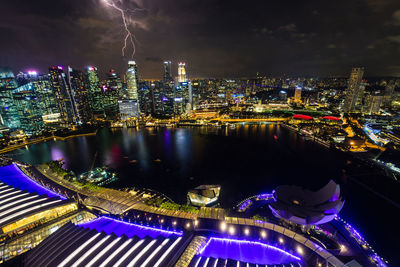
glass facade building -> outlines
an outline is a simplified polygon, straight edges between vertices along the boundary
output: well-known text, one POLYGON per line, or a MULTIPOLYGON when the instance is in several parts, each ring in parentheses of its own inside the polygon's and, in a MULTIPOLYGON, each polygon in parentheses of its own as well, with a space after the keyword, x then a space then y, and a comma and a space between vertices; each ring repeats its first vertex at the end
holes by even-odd
POLYGON ((51 85, 53 90, 57 107, 60 114, 61 122, 67 125, 76 124, 76 116, 74 108, 72 93, 68 84, 66 80, 66 76, 61 66, 56 66, 58 67, 53 67, 49 69, 51 85))
POLYGON ((90 103, 93 114, 93 115, 97 115, 105 113, 104 112, 102 100, 102 90, 99 83, 99 79, 96 67, 89 66, 86 73, 87 77, 87 82, 89 91, 89 95, 90 103))
POLYGON ((68 68, 68 73, 67 77, 68 79, 68 83, 71 89, 73 104, 78 124, 84 124, 90 121, 92 117, 92 114, 89 99, 89 93, 88 88, 85 82, 85 74, 81 71, 70 68, 68 68))
POLYGON ((28 136, 41 134, 44 128, 44 124, 42 116, 42 112, 40 106, 34 87, 33 83, 29 83, 19 87, 15 90, 13 95, 17 110, 20 121, 20 129, 24 131, 28 136))
POLYGON ((13 96, 13 90, 17 89, 17 84, 13 72, 8 68, 0 68, 0 122, 5 126, 11 129, 18 129, 20 125, 18 114, 14 101, 13 96))

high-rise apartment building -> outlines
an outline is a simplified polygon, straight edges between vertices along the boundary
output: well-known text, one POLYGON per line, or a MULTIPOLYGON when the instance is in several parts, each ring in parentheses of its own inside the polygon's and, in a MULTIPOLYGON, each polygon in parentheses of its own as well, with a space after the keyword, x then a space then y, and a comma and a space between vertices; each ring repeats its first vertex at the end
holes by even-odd
POLYGON ((362 82, 362 78, 364 73, 364 68, 353 68, 351 72, 346 93, 343 109, 345 113, 361 111, 360 110, 359 106, 362 99, 362 95, 365 87, 362 82))
POLYGON ((20 125, 18 114, 15 103, 13 97, 13 90, 17 89, 17 84, 13 73, 11 69, 7 68, 0 68, 0 123, 11 129, 18 129, 20 125))

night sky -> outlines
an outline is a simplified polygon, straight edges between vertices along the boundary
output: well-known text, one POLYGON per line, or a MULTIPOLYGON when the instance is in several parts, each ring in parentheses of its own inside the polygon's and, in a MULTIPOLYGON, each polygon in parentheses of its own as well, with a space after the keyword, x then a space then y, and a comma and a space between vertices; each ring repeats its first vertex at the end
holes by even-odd
MULTIPOLYGON (((173 60, 175 72, 177 61, 186 61, 189 77, 232 77, 253 76, 258 72, 264 75, 304 75, 315 76, 348 75, 352 66, 365 66, 367 76, 400 76, 400 0, 294 1, 283 1, 191 0, 113 0, 120 6, 131 9, 142 8, 129 13, 131 30, 137 38, 137 51, 134 57, 138 64, 141 78, 160 78, 162 74, 162 61, 173 60)), ((120 72, 125 70, 127 58, 121 56, 124 35, 120 13, 107 6, 100 0, 2 0, 0 20, 0 66, 9 66, 16 72, 33 68, 45 71, 52 65, 68 65, 82 69, 88 65, 96 65, 103 74, 112 67, 120 72)))

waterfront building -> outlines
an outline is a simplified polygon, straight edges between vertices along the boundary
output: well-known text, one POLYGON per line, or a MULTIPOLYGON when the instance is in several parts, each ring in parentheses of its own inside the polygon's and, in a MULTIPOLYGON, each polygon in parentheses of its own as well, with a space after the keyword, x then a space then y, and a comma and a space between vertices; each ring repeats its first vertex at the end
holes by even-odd
POLYGON ((0 222, 0 239, 2 243, 2 248, 0 251, 0 264, 35 247, 46 238, 66 223, 71 221, 75 223, 84 222, 89 219, 93 219, 95 216, 85 211, 79 211, 78 205, 73 201, 55 193, 40 185, 26 176, 24 172, 16 165, 12 164, 4 167, 0 167, 0 201, 1 205, 0 222))
POLYGON ((139 117, 138 106, 138 104, 136 100, 126 99, 124 100, 118 100, 119 111, 120 119, 122 120, 126 120, 131 118, 135 118, 139 117))
POLYGON ((35 135, 39 135, 44 129, 44 124, 42 116, 42 112, 40 106, 35 90, 33 83, 30 83, 23 85, 14 90, 13 96, 18 114, 20 122, 20 129, 24 131, 28 136, 35 135))
POLYGON ((71 90, 67 82, 65 73, 60 65, 56 67, 52 67, 49 69, 52 91, 53 89, 56 104, 58 109, 58 113, 60 114, 60 122, 66 126, 76 123, 76 116, 73 102, 73 98, 71 90))
POLYGON ((185 66, 187 64, 183 62, 179 62, 178 65, 178 77, 177 79, 178 83, 182 83, 187 82, 187 78, 185 66))
POLYGON ((68 67, 67 78, 68 84, 71 89, 73 104, 74 110, 76 115, 76 119, 78 124, 84 124, 88 122, 92 119, 92 113, 90 105, 89 96, 89 91, 87 85, 84 73, 82 71, 74 69, 68 67))
POLYGON ((340 186, 332 180, 329 183, 319 190, 315 192, 308 190, 306 190, 298 186, 280 186, 275 189, 273 194, 276 201, 270 204, 269 207, 272 211, 273 215, 279 218, 301 225, 314 225, 326 223, 334 219, 340 211, 344 204, 344 200, 340 192, 340 186))
POLYGON ((103 116, 104 114, 103 103, 102 104, 103 96, 101 86, 100 86, 97 68, 92 66, 88 66, 86 72, 87 83, 89 94, 89 98, 93 116, 103 116))
POLYGON ((20 125, 18 114, 13 97, 13 90, 17 89, 17 84, 13 73, 10 68, 0 68, 0 123, 5 126, 11 129, 18 129, 20 125))
POLYGON ((361 109, 360 105, 362 98, 363 93, 365 86, 366 85, 362 83, 362 79, 364 72, 364 68, 353 68, 351 72, 349 80, 343 107, 344 112, 348 113, 360 111, 361 109))

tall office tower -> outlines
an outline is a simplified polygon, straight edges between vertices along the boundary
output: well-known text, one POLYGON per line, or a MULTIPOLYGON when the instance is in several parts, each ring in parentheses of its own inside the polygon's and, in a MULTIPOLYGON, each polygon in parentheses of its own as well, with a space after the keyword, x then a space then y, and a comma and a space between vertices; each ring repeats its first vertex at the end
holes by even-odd
POLYGON ((346 113, 352 112, 359 111, 359 104, 361 101, 364 87, 362 83, 362 79, 364 72, 364 68, 353 68, 349 79, 348 88, 346 92, 346 95, 343 108, 346 113))
POLYGON ((395 80, 390 80, 387 84, 385 88, 384 96, 383 105, 385 108, 390 108, 392 103, 392 100, 395 88, 396 85, 395 80))
POLYGON ((152 109, 153 113, 160 116, 166 116, 168 117, 173 115, 174 113, 174 85, 169 82, 154 82, 154 88, 152 83, 152 86, 151 84, 153 105, 152 109))
POLYGON ((0 68, 0 123, 6 126, 11 129, 18 129, 20 125, 18 114, 13 97, 13 90, 17 88, 17 84, 13 73, 11 69, 7 68, 0 68))
POLYGON ((190 112, 192 108, 192 98, 191 94, 192 92, 192 87, 190 82, 176 82, 174 96, 174 113, 180 115, 178 114, 182 114, 190 112))
POLYGON ((68 66, 67 78, 68 84, 71 89, 74 110, 76 115, 78 124, 84 124, 89 122, 92 118, 92 113, 89 98, 89 92, 84 73, 82 71, 73 69, 68 66))
POLYGON ((148 81, 139 82, 138 98, 139 100, 139 108, 140 114, 150 115, 153 111, 153 90, 155 87, 155 83, 153 82, 148 81))
POLYGON ((137 66, 135 61, 129 61, 128 64, 128 69, 126 75, 127 89, 127 93, 128 99, 137 100, 138 100, 138 91, 139 81, 138 77, 137 66))
POLYGON ((103 102, 104 114, 107 120, 114 120, 118 119, 119 115, 119 109, 118 100, 119 96, 117 88, 113 87, 107 87, 107 85, 103 85, 102 87, 103 95, 103 102))
POLYGON ((74 107, 72 94, 69 86, 66 80, 66 76, 61 65, 56 67, 52 67, 49 69, 51 85, 52 89, 54 93, 56 105, 60 114, 60 120, 62 124, 67 125, 76 124, 76 116, 74 107))
POLYGON ((20 129, 24 131, 28 136, 36 135, 41 134, 44 128, 44 124, 42 116, 42 113, 35 90, 34 83, 30 82, 15 89, 13 95, 14 99, 17 109, 20 122, 20 129))
POLYGON ((164 73, 163 80, 164 82, 168 82, 172 80, 171 67, 172 64, 171 61, 165 61, 163 64, 164 69, 164 73))
POLYGON ((97 68, 92 66, 89 66, 86 72, 87 84, 89 91, 89 97, 91 109, 94 116, 103 115, 104 113, 102 98, 103 96, 101 87, 99 83, 98 73, 97 72, 97 68))
POLYGON ((32 83, 35 94, 36 94, 40 110, 41 110, 44 123, 54 123, 60 121, 60 115, 54 92, 52 89, 50 80, 49 79, 49 75, 31 75, 29 78, 29 82, 32 83))
POLYGON ((300 103, 301 101, 301 94, 302 88, 300 86, 296 86, 294 96, 294 102, 296 103, 300 103))
MULTIPOLYGON (((127 94, 127 99, 131 100, 135 100, 137 103, 136 107, 140 108, 140 103, 138 93, 139 81, 138 77, 137 66, 135 61, 129 61, 128 64, 128 69, 126 73, 127 94)), ((136 113, 140 115, 140 110, 136 113)))
POLYGON ((116 72, 115 70, 111 69, 107 74, 106 86, 111 89, 117 92, 120 96, 122 93, 123 86, 122 81, 120 77, 116 72))
POLYGON ((178 82, 180 83, 187 82, 187 78, 186 73, 185 64, 184 62, 180 62, 179 64, 178 62, 178 82))

